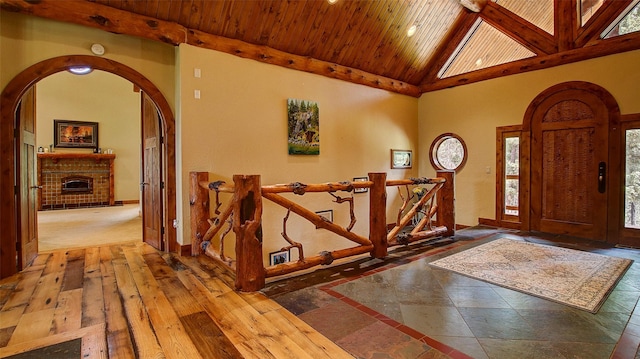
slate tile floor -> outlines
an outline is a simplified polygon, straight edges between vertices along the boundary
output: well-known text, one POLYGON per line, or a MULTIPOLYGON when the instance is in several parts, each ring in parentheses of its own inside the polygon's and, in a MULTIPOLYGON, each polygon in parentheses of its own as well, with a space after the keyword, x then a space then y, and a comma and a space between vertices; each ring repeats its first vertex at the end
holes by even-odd
POLYGON ((605 244, 566 237, 524 233, 479 226, 458 231, 454 238, 415 245, 411 251, 405 248, 394 250, 385 261, 369 258, 268 284, 265 293, 357 358, 417 358, 519 358, 623 358, 640 359, 640 250, 615 248, 608 248, 605 244), (492 240, 503 236, 522 239, 532 242, 555 245, 633 259, 633 263, 597 314, 593 314, 429 266, 429 262, 492 240))

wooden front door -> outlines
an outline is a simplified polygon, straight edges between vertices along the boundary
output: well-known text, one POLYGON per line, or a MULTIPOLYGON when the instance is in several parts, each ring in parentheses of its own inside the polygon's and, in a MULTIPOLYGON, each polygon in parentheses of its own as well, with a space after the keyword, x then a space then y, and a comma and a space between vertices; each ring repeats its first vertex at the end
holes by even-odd
POLYGON ((20 153, 19 171, 21 184, 20 188, 19 199, 20 206, 17 214, 20 225, 18 236, 19 240, 18 247, 18 262, 17 266, 20 271, 28 266, 37 255, 38 251, 37 230, 37 218, 38 186, 36 173, 35 126, 36 122, 35 115, 35 87, 31 87, 23 96, 18 107, 16 115, 20 117, 17 122, 20 123, 20 140, 16 142, 18 146, 22 146, 20 153))
POLYGON ((163 218, 162 187, 162 175, 160 121, 160 116, 153 101, 142 91, 142 181, 141 185, 143 236, 144 241, 159 250, 165 250, 163 239, 163 232, 162 228, 163 218))
POLYGON ((530 134, 531 138, 530 181, 530 229, 537 231, 569 235, 603 241, 607 241, 609 221, 612 217, 610 211, 619 211, 609 192, 611 167, 609 156, 609 129, 612 121, 610 109, 599 93, 585 90, 575 83, 571 83, 565 86, 557 86, 539 96, 530 107, 530 134))

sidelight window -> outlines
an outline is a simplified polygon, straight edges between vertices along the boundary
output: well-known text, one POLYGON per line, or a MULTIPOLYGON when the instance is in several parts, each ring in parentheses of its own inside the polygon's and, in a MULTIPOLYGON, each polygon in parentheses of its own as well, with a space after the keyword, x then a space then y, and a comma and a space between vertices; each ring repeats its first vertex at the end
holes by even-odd
POLYGON ((624 188, 625 196, 625 211, 624 220, 625 228, 631 228, 640 229, 640 129, 627 129, 625 135, 625 184, 624 188))
POLYGON ((520 137, 521 131, 520 126, 507 126, 505 127, 498 127, 496 132, 497 146, 496 150, 497 154, 496 177, 497 184, 496 199, 496 219, 501 225, 505 226, 507 222, 520 222, 519 200, 520 194, 520 137))

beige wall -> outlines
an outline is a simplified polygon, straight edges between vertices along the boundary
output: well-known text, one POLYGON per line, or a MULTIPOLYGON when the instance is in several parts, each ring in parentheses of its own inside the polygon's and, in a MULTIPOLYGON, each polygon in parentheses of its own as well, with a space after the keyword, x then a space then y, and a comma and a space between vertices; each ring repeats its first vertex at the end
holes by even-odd
POLYGON ((8 12, 0 9, 0 88, 4 88, 11 79, 26 68, 43 60, 59 56, 74 54, 79 55, 93 55, 90 50, 91 43, 101 43, 106 49, 104 57, 117 61, 135 69, 153 82, 161 91, 167 99, 170 105, 174 106, 175 84, 175 54, 173 46, 153 41, 115 34, 96 29, 8 12))
MULTIPOLYGON (((232 56, 181 44, 179 51, 180 93, 181 102, 179 140, 182 144, 181 163, 183 223, 188 223, 188 172, 193 171, 212 172, 212 179, 222 179, 231 183, 233 174, 260 174, 263 185, 295 182, 318 183, 350 180, 354 177, 366 176, 368 172, 388 172, 388 178, 405 178, 417 175, 417 165, 411 170, 390 170, 390 148, 417 150, 417 99, 380 90, 232 56), (288 156, 286 104, 288 98, 317 101, 320 112, 320 156, 288 156), (201 78, 194 78, 194 68, 201 68, 201 78), (200 89, 201 99, 195 99, 193 92, 200 89)), ((308 222, 302 223, 292 216, 288 229, 295 239, 304 242, 308 256, 332 247, 316 245, 323 241, 332 241, 326 231, 313 228, 308 222)), ((286 245, 280 234, 285 210, 278 210, 267 204, 263 223, 265 253, 286 245)), ((333 208, 335 220, 345 227, 349 223, 348 204, 337 205, 328 194, 297 196, 293 198, 315 211, 333 208)), ((354 231, 368 237, 368 194, 356 194, 358 222, 354 231)), ((183 228, 184 242, 189 243, 189 228, 183 228)), ((353 245, 342 240, 335 243, 339 248, 353 245)), ((397 198, 397 192, 389 192, 389 203, 397 198)), ((417 156, 416 161, 425 159, 417 156)))
POLYGON ((608 90, 618 102, 622 114, 640 113, 640 50, 599 58, 539 71, 531 72, 423 94, 419 101, 419 149, 423 160, 420 164, 420 174, 424 176, 433 176, 434 170, 426 160, 431 142, 441 133, 452 132, 461 136, 468 147, 469 156, 466 165, 458 174, 456 180, 456 220, 458 224, 473 225, 478 223, 478 218, 495 218, 495 131, 498 126, 522 124, 524 114, 531 101, 542 91, 556 84, 568 81, 587 81, 601 86, 608 90), (491 168, 490 173, 486 173, 487 167, 491 168))
MULTIPOLYGON (((99 145, 103 150, 112 149, 116 156, 114 164, 115 180, 115 201, 139 200, 140 166, 140 93, 134 91, 132 83, 118 76, 102 71, 94 71, 89 74, 80 76, 62 72, 50 76, 39 82, 36 87, 37 118, 36 140, 37 146, 48 148, 53 142, 53 119, 98 122, 99 145)), ((92 152, 92 149, 78 149, 56 148, 55 152, 92 152)))

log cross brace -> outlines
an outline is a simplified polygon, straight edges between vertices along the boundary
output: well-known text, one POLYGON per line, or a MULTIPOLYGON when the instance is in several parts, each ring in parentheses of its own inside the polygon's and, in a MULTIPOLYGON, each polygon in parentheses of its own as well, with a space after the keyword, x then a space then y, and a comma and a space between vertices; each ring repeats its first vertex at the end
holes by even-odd
POLYGON ((396 224, 396 226, 399 226, 401 221, 402 215, 403 213, 414 196, 409 190, 408 185, 404 185, 405 189, 407 193, 407 197, 405 198, 402 193, 402 191, 400 187, 398 187, 398 190, 400 197, 403 201, 403 203, 398 212, 396 224))
POLYGON ((291 208, 288 208, 287 214, 286 215, 283 219, 283 231, 281 234, 286 241, 291 245, 284 247, 281 248, 281 251, 286 251, 292 248, 297 248, 299 253, 299 257, 298 261, 302 262, 304 260, 303 247, 301 243, 293 241, 287 234, 286 227, 287 221, 291 212, 291 208))
POLYGON ((220 254, 220 259, 224 261, 227 261, 230 266, 233 259, 229 258, 227 259, 224 254, 224 240, 227 234, 232 230, 233 224, 233 216, 230 216, 227 222, 228 224, 228 228, 221 234, 220 239, 220 249, 219 256, 220 254))
POLYGON ((357 220, 355 215, 354 212, 354 201, 353 197, 343 198, 334 194, 334 192, 328 192, 329 194, 335 198, 335 202, 339 204, 346 202, 349 202, 350 208, 350 223, 346 230, 350 232, 354 226, 357 220))
POLYGON ((219 210, 221 203, 219 200, 219 187, 226 182, 224 181, 218 180, 220 181, 211 182, 208 186, 210 190, 215 190, 216 196, 216 204, 215 213, 219 215, 221 213, 219 210))

